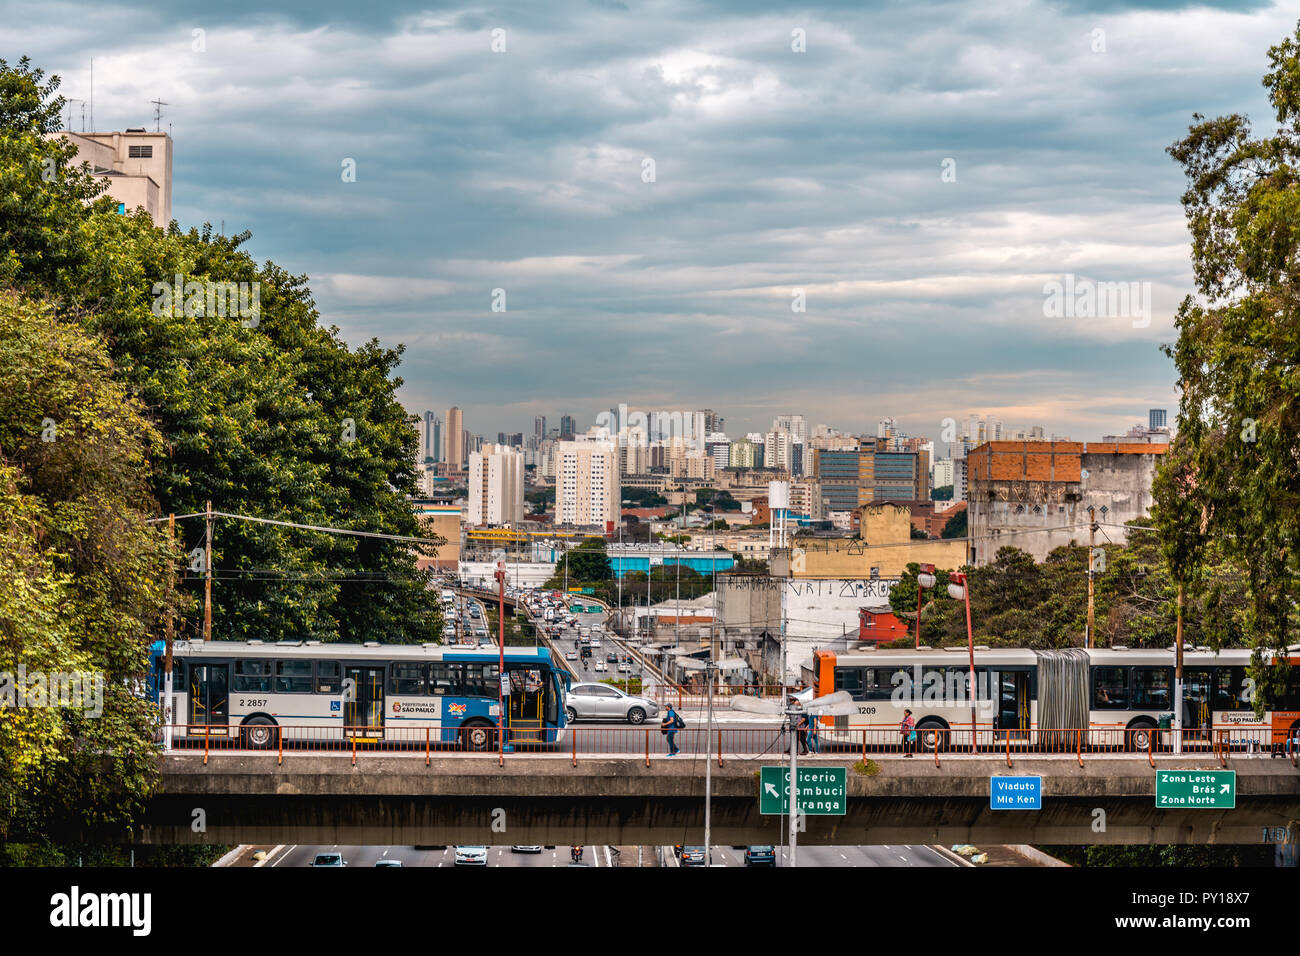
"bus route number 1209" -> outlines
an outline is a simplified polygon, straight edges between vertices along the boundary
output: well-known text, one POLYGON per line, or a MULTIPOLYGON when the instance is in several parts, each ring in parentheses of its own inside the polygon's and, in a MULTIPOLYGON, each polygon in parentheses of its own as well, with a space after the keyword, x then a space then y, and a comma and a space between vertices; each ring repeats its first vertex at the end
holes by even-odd
POLYGON ((865 706, 859 705, 857 708, 859 715, 874 715, 877 709, 873 706, 865 706))

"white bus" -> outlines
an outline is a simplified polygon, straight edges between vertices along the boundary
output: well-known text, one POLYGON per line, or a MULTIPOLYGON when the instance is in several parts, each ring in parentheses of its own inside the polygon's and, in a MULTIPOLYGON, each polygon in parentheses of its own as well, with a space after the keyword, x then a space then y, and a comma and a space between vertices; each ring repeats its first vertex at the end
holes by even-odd
MULTIPOLYGON (((246 642, 220 641, 177 642, 173 654, 173 720, 178 738, 237 737, 243 746, 261 749, 275 747, 280 740, 340 741, 356 737, 405 743, 451 743, 477 750, 495 749, 500 687, 499 650, 432 645, 333 644, 316 641, 246 642)), ((517 646, 504 651, 508 688, 505 723, 509 743, 554 743, 562 739, 566 722, 563 704, 570 679, 566 671, 553 666, 548 649, 517 646)), ((160 704, 163 696, 163 643, 152 645, 151 688, 160 704)))
MULTIPOLYGON (((1153 746, 1168 747, 1173 737, 1160 727, 1172 725, 1174 649, 1139 650, 1129 648, 1038 650, 978 647, 974 650, 976 744, 982 748, 1013 743, 1066 750, 1077 746, 1144 751, 1153 746), (1033 731, 1062 731, 1058 735, 1033 731)), ((932 649, 863 649, 849 652, 817 651, 814 655, 814 692, 817 697, 843 690, 853 695, 857 712, 851 716, 821 719, 823 736, 830 742, 861 743, 867 730, 877 742, 900 730, 905 708, 912 710, 920 749, 971 747, 970 653, 966 646, 932 649)), ((1246 675, 1250 649, 1184 649, 1183 746, 1212 746, 1215 730, 1231 746, 1280 746, 1300 728, 1300 671, 1292 670, 1288 691, 1259 719, 1253 711, 1253 685, 1246 675)), ((1300 644, 1287 654, 1293 667, 1300 663, 1300 644)))

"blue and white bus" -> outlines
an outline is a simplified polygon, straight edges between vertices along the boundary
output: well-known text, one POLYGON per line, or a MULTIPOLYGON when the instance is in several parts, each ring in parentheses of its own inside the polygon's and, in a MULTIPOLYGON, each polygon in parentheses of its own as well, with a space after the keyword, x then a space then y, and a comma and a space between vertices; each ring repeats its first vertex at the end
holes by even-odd
MULTIPOLYGON (((500 684, 499 649, 433 645, 334 644, 315 641, 252 641, 176 641, 173 650, 173 732, 176 739, 213 737, 238 738, 242 746, 260 749, 273 748, 281 741, 342 741, 358 738, 402 744, 455 744, 470 750, 495 750, 500 684)), ((505 649, 507 743, 553 744, 562 739, 566 723, 564 701, 570 681, 566 670, 554 666, 548 649, 522 647, 505 649)), ((162 709, 164 684, 164 645, 158 641, 151 649, 150 689, 162 709)))

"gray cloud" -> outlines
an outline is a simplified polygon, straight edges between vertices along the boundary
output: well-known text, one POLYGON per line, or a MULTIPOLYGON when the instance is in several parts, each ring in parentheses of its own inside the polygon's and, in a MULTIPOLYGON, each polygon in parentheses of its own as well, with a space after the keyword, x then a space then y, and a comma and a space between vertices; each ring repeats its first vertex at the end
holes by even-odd
POLYGON ((1126 427, 1152 405, 1174 407, 1174 371, 1157 346, 1174 338, 1169 316, 1191 284, 1179 172, 1162 150, 1185 131, 1192 113, 1248 112, 1262 123, 1271 119, 1260 84, 1268 47, 1294 29, 1293 16, 1266 4, 1103 3, 821 3, 806 7, 772 3, 305 4, 38 4, 0 2, 9 50, 65 76, 64 94, 85 96, 88 59, 96 57, 96 118, 101 129, 146 124, 152 98, 162 96, 177 141, 173 212, 184 227, 207 221, 254 232, 251 253, 311 275, 323 317, 351 338, 407 343, 404 397, 412 411, 461 404, 472 431, 529 430, 532 414, 592 416, 612 404, 712 406, 728 416, 729 431, 764 426, 778 410, 853 429, 892 414, 913 432, 937 436, 939 420, 981 410, 1084 439, 1126 427), (1042 286, 1069 273, 1094 280, 1151 282, 1153 321, 1045 319, 1042 286), (506 289, 508 312, 489 311, 492 289, 506 289), (491 53, 491 30, 504 28, 508 52, 491 53), (341 183, 340 163, 356 160, 357 183, 341 183), (792 30, 806 31, 807 53, 791 52, 792 30), (805 290, 807 312, 791 312, 792 290, 805 290), (205 30, 206 52, 192 51, 192 30, 205 30), (941 181, 944 160, 955 160, 956 182, 941 181), (654 159, 656 182, 641 181, 645 158, 654 159))

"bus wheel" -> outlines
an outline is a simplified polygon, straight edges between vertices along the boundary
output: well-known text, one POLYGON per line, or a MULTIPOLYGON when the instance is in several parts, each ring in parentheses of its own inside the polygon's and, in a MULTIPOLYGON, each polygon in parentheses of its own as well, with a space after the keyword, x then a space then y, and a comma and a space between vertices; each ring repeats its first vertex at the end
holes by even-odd
POLYGON ((1155 729, 1155 725, 1144 721, 1131 724, 1127 731, 1128 743, 1128 750, 1136 752, 1147 751, 1152 745, 1152 733, 1155 729))
POLYGON ((917 726, 916 730, 920 751, 929 753, 937 750, 944 751, 948 750, 949 740, 948 729, 941 724, 924 722, 917 726))
POLYGON ((258 749, 272 749, 278 741, 279 732, 272 720, 262 717, 256 717, 249 720, 244 726, 241 731, 243 745, 247 748, 258 749))
POLYGON ((462 728, 461 733, 462 745, 464 749, 474 751, 484 751, 492 749, 495 735, 491 725, 483 724, 472 724, 462 728))

